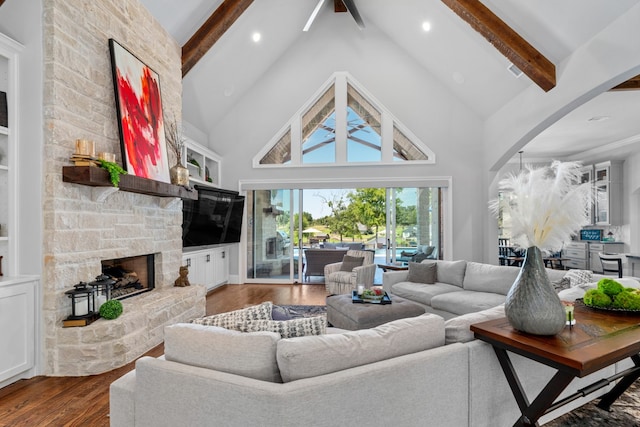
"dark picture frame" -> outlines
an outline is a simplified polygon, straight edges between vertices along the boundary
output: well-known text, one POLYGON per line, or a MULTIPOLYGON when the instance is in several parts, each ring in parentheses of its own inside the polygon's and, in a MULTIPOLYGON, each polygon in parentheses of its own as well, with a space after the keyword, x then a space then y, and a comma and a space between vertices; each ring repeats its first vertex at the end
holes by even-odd
POLYGON ((128 50, 113 39, 109 39, 109 43, 118 123, 122 153, 123 167, 129 174, 150 179, 169 183, 170 179, 159 78, 158 74, 128 50))

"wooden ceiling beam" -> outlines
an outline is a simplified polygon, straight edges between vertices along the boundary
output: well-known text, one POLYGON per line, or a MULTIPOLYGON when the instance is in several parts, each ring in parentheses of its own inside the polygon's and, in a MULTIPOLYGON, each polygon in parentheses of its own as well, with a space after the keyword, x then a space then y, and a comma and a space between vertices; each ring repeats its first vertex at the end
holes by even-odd
POLYGON ((346 6, 343 2, 342 0, 334 0, 334 12, 336 13, 343 12, 347 12, 348 10, 346 6))
POLYGON ((5 0, 0 0, 0 6, 2 6, 2 4, 3 4, 5 0))
POLYGON ((636 90, 640 90, 640 75, 638 75, 610 89, 610 91, 615 91, 636 90))
POLYGON ((556 84, 555 65, 484 5, 479 0, 442 0, 448 7, 478 32, 517 67, 522 71, 534 82, 545 91, 551 90, 556 84))
POLYGON ((201 27, 195 33, 182 48, 182 76, 184 77, 233 24, 253 2, 253 0, 224 0, 201 27))

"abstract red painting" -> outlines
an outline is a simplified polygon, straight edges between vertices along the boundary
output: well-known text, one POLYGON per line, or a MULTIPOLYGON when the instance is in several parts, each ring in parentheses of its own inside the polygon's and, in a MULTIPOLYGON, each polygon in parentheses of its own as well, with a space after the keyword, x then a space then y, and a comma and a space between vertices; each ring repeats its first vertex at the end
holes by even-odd
POLYGON ((168 160, 164 129, 162 104, 158 74, 146 65, 134 55, 114 40, 110 38, 109 43, 111 58, 123 162, 124 169, 129 173, 137 176, 164 182, 170 182, 168 160))

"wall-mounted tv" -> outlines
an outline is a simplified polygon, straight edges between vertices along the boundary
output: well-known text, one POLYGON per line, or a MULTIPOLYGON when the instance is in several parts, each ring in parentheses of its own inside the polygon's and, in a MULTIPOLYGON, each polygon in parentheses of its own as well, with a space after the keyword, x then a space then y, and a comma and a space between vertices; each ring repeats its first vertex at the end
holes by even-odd
POLYGON ((198 192, 198 200, 183 200, 183 247, 191 247, 240 242, 244 204, 244 197, 237 192, 196 185, 195 188, 198 192))

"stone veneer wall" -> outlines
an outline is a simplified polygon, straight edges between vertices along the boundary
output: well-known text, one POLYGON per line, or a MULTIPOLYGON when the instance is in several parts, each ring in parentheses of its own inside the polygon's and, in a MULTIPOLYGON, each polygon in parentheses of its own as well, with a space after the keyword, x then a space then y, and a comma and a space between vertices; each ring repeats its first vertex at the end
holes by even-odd
POLYGON ((117 162, 121 163, 120 146, 108 43, 108 38, 114 38, 159 74, 165 116, 181 118, 181 49, 138 0, 56 0, 44 2, 44 119, 45 123, 43 208, 44 214, 44 264, 42 282, 43 306, 44 370, 46 375, 85 375, 98 373, 125 364, 162 341, 162 324, 185 320, 204 314, 204 291, 200 289, 172 288, 181 262, 181 203, 167 203, 168 199, 125 192, 116 192, 100 202, 91 187, 62 182, 62 166, 70 165, 69 158, 75 150, 75 140, 81 138, 95 141, 96 151, 116 152, 117 162), (124 302, 126 314, 113 321, 100 320, 84 328, 62 328, 62 322, 71 312, 70 299, 63 293, 81 281, 92 281, 101 271, 100 260, 147 254, 156 253, 156 290, 124 302), (133 314, 140 309, 145 315, 133 314))

